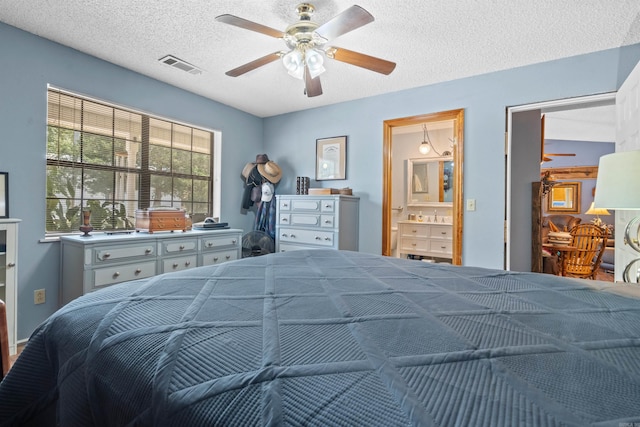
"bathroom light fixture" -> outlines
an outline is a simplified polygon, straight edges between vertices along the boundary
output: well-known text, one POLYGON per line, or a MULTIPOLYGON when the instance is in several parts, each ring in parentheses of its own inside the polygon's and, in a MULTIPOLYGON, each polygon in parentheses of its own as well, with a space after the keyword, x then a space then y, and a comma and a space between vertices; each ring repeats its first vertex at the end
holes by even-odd
POLYGON ((433 145, 430 140, 426 124, 422 124, 423 130, 423 140, 419 146, 418 149, 421 154, 425 155, 429 153, 432 149, 438 156, 442 155, 436 151, 433 145))

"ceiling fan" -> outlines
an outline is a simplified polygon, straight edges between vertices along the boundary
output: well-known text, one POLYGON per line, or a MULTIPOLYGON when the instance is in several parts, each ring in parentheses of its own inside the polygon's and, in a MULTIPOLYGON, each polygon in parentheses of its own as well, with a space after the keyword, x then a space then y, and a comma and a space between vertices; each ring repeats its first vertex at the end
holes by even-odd
POLYGON ((574 153, 543 153, 543 162, 546 162, 554 160, 550 157, 555 156, 576 156, 576 154, 574 153))
POLYGON ((362 7, 354 5, 337 15, 327 22, 321 25, 310 20, 315 8, 311 3, 300 3, 296 9, 299 16, 299 21, 287 27, 284 32, 229 14, 217 16, 216 21, 264 34, 276 38, 283 39, 289 50, 271 53, 226 72, 227 76, 236 77, 277 60, 281 58, 289 74, 305 82, 305 94, 309 97, 314 97, 322 94, 322 88, 319 76, 325 71, 323 64, 325 57, 387 75, 393 71, 396 64, 386 60, 334 46, 324 47, 329 41, 374 21, 374 17, 362 7))

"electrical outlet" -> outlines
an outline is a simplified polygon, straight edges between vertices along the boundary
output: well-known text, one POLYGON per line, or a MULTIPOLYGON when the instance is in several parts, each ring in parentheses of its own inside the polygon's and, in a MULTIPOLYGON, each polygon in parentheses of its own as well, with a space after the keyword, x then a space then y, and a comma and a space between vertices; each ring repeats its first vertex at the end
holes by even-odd
POLYGON ((39 289, 34 291, 34 304, 41 304, 45 303, 46 298, 45 289, 39 289))

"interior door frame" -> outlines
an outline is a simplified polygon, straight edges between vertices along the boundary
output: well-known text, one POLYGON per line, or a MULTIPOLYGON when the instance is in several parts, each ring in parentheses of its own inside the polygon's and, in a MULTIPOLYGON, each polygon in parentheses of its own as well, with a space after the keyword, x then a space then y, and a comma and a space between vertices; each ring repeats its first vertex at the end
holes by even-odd
POLYGON ((615 102, 616 91, 594 95, 588 95, 570 98, 559 99, 515 106, 507 107, 507 154, 506 164, 507 168, 506 173, 505 210, 505 237, 504 268, 510 271, 511 259, 511 227, 512 217, 511 213, 512 177, 512 166, 513 160, 511 155, 512 149, 513 121, 513 113, 529 111, 539 109, 544 112, 557 110, 561 111, 586 104, 592 105, 615 102))
POLYGON ((392 213, 391 209, 392 195, 392 157, 393 131, 394 127, 412 126, 424 123, 452 120, 454 121, 454 134, 455 140, 453 150, 454 172, 453 219, 453 233, 452 264, 462 265, 463 206, 463 170, 464 108, 446 111, 388 120, 383 121, 383 178, 382 233, 382 255, 391 256, 391 231, 392 213))

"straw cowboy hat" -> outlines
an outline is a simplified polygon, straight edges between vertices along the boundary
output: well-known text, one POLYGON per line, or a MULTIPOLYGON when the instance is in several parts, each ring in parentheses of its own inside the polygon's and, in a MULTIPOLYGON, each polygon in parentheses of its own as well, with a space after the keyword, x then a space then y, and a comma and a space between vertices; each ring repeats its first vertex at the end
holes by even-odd
POLYGON ((281 169, 275 162, 271 161, 267 161, 266 163, 262 164, 258 164, 257 167, 259 172, 265 179, 274 184, 278 183, 282 177, 282 173, 281 169))
POLYGON ((252 169, 258 164, 264 164, 268 162, 269 160, 267 154, 257 154, 255 162, 250 162, 245 165, 242 171, 242 176, 246 179, 247 179, 252 169))

